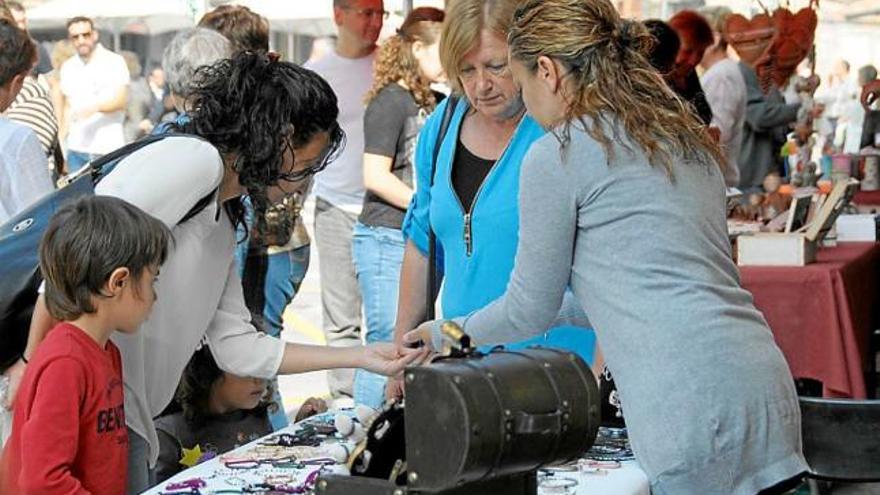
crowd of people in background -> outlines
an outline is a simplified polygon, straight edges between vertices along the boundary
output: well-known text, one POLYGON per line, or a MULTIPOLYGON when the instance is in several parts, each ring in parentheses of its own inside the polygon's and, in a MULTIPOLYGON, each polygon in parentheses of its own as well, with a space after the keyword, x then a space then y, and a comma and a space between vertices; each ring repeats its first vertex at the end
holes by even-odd
MULTIPOLYGON (((3 373, 10 383, 4 406, 15 407, 11 436, 0 462, 0 491, 80 487, 106 493, 139 493, 176 472, 289 424, 275 375, 328 368, 331 399, 376 407, 404 393, 400 371, 438 345, 436 327, 423 326, 438 287, 442 318, 458 318, 479 344, 546 345, 572 350, 600 371, 606 360, 620 387, 638 456, 654 487, 673 494, 707 486, 733 494, 787 489, 804 469, 790 376, 761 318, 738 284, 722 223, 724 186, 760 192, 769 174, 787 175, 780 152, 801 125, 817 132, 817 154, 856 153, 865 145, 860 89, 878 77, 870 64, 854 72, 843 59, 813 93, 795 90, 809 74, 797 74, 787 86, 763 87, 753 68, 735 58, 725 26, 731 10, 721 7, 680 11, 667 20, 623 21, 606 0, 450 0, 447 10, 417 7, 387 40, 378 39, 388 13, 381 0, 333 0, 337 37, 316 41, 312 57, 300 67, 269 49, 270 22, 243 6, 220 6, 169 42, 160 65, 144 66, 135 52, 115 53, 101 43, 97 24, 88 17, 73 17, 51 52, 28 36, 25 8, 9 0, 0 9, 0 225, 13 218, 101 156, 148 136, 162 137, 126 157, 97 186, 97 196, 65 208, 51 228, 58 240, 44 239, 43 286, 22 358, 3 373), (709 360, 744 364, 713 369, 712 379, 757 382, 774 400, 747 394, 712 398, 710 411, 693 403, 676 425, 696 442, 710 443, 697 429, 723 426, 745 463, 736 477, 720 481, 711 451, 678 451, 653 422, 678 372, 707 368, 709 360), (305 277, 313 244, 319 255, 324 348, 282 342, 283 316, 305 277), (678 295, 661 283, 650 292, 643 282, 663 264, 637 236, 664 224, 669 228, 663 256, 682 263, 663 272, 670 282, 693 283, 710 330, 666 311, 678 295), (35 368, 49 369, 82 398, 97 394, 81 384, 96 379, 110 390, 100 403, 124 422, 92 433, 98 413, 41 393, 35 368), (76 247, 73 236, 105 236, 84 226, 128 221, 132 227, 106 234, 102 245, 150 247, 147 253, 97 253, 76 247), (636 370, 648 360, 631 345, 649 323, 654 328, 652 348, 671 366, 645 379, 636 370), (682 328, 702 329, 685 356, 667 340, 682 328), (741 419, 725 416, 741 405, 759 419, 764 438, 756 439, 741 419), (623 255, 635 262, 631 272, 611 274, 609 262, 623 255), (53 426, 55 445, 43 431, 51 411, 72 419, 53 426), (682 228, 697 213, 683 197, 700 204, 704 230, 682 228), (630 292, 602 294, 602 276, 615 279, 630 292), (307 197, 315 202, 311 237, 301 215, 307 197), (604 97, 595 94, 593 78, 610 85, 604 97), (738 357, 709 355, 711 351, 741 349, 738 357), (104 272, 63 270, 64 262, 104 272), (67 289, 91 280, 85 295, 67 289), (724 325, 746 329, 734 339, 724 325), (564 172, 571 161, 583 169, 564 172)), ((324 401, 310 398, 296 419, 328 408, 324 401)))

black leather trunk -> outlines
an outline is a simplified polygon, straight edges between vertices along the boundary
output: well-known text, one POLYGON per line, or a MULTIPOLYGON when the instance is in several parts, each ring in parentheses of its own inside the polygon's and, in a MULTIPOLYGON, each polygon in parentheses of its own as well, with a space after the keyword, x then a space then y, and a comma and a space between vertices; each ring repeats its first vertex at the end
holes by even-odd
POLYGON ((590 448, 596 436, 600 420, 599 394, 596 381, 587 365, 574 354, 553 349, 533 348, 516 352, 502 351, 469 358, 444 360, 426 367, 413 368, 406 371, 406 427, 409 486, 411 490, 435 491, 468 483, 487 480, 535 470, 543 466, 575 460, 590 448))

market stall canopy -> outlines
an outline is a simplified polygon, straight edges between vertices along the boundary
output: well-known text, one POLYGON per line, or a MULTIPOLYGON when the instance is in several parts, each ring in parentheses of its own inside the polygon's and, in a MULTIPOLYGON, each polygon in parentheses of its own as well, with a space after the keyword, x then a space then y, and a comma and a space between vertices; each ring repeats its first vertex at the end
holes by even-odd
POLYGON ((51 0, 28 10, 29 28, 34 29, 64 28, 68 19, 78 16, 86 16, 95 20, 100 27, 116 32, 125 31, 127 26, 131 24, 137 26, 141 30, 145 25, 147 31, 154 34, 182 29, 193 26, 193 12, 187 0, 151 0, 147 1, 113 0, 51 0))
POLYGON ((824 9, 828 11, 827 19, 831 20, 853 22, 863 24, 880 24, 880 1, 874 0, 828 0, 827 5, 824 1, 821 5, 820 12, 824 9))

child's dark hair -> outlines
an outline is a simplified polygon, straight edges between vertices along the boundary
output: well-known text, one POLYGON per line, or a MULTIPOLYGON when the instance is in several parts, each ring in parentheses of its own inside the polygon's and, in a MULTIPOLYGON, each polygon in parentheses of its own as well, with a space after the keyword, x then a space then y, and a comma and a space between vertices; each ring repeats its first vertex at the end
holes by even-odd
MULTIPOLYGON (((185 421, 193 428, 198 428, 204 425, 211 416, 209 409, 210 396, 213 385, 224 376, 224 372, 219 368, 208 346, 204 345, 194 353, 184 371, 176 393, 176 400, 182 410, 185 421)), ((270 383, 263 399, 257 407, 246 412, 253 415, 260 416, 276 410, 278 406, 272 399, 274 393, 270 383)))
POLYGON ((222 153, 234 153, 239 156, 232 168, 239 174, 239 183, 246 188, 258 213, 267 207, 266 188, 277 184, 281 177, 283 158, 286 152, 293 153, 293 148, 304 146, 321 132, 329 133, 330 158, 344 145, 344 134, 337 122, 339 111, 335 94, 327 82, 315 73, 292 63, 280 61, 273 55, 245 51, 209 66, 202 67, 196 72, 189 103, 191 119, 185 130, 205 138, 222 153))
POLYGON ((114 270, 124 267, 129 269, 132 278, 136 283, 147 269, 165 262, 173 235, 163 223, 134 206, 118 198, 106 196, 89 196, 62 207, 49 222, 40 244, 40 268, 46 284, 44 298, 49 312, 56 320, 73 321, 84 314, 97 311, 91 299, 105 297, 101 289, 114 270))

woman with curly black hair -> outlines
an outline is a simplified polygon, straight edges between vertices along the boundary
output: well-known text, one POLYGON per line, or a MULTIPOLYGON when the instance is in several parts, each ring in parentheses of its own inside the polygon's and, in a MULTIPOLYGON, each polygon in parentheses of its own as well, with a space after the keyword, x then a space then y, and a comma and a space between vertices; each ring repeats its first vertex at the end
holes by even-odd
MULTIPOLYGON (((328 84, 315 73, 271 56, 246 52, 196 71, 188 104, 190 120, 182 130, 193 135, 172 135, 138 150, 119 162, 115 169, 97 185, 97 194, 116 196, 132 203, 172 227, 176 246, 162 270, 162 280, 155 289, 159 297, 150 317, 137 334, 114 339, 123 356, 126 423, 129 429, 129 493, 139 493, 150 486, 160 447, 153 420, 171 400, 185 366, 202 340, 206 340, 220 369, 238 376, 271 378, 276 375, 334 368, 363 368, 383 374, 397 374, 420 354, 411 352, 399 358, 390 343, 350 348, 315 347, 287 343, 256 331, 251 323, 233 257, 236 241, 234 224, 241 221, 241 195, 249 194, 259 212, 269 202, 300 189, 303 179, 325 167, 343 143, 343 135, 337 123, 337 99, 328 84), (207 196, 211 201, 193 216, 188 213, 207 196)), ((31 328, 38 341, 53 325, 41 299, 37 304, 31 328)))

